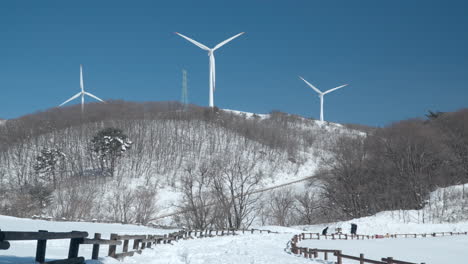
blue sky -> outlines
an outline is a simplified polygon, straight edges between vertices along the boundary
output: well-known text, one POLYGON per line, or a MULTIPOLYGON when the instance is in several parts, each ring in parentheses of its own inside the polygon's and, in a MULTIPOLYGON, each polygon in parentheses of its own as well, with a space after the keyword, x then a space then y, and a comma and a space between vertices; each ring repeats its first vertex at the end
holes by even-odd
POLYGON ((345 83, 349 86, 325 96, 325 119, 333 122, 356 123, 381 126, 401 119, 422 116, 429 110, 452 111, 468 106, 468 15, 468 4, 463 1, 332 1, 293 0, 289 1, 85 1, 45 1, 0 1, 0 118, 12 118, 56 106, 79 91, 79 63, 84 65, 85 86, 88 91, 104 99, 121 99, 133 101, 157 101, 180 100, 182 68, 188 71, 189 102, 204 106, 208 105, 208 57, 206 52, 175 35, 174 31, 180 32, 208 46, 213 46, 224 39, 243 31, 247 33, 216 51, 217 88, 214 101, 218 107, 260 113, 278 110, 315 118, 319 118, 319 97, 298 78, 299 74, 321 89, 326 90, 345 83))

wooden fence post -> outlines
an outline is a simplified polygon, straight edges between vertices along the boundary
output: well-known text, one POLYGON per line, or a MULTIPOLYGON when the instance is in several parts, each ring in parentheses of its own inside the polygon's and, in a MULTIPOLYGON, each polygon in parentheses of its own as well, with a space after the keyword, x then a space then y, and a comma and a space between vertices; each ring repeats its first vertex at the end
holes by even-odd
POLYGON ((10 248, 10 243, 7 241, 0 241, 0 249, 2 250, 6 250, 10 248))
MULTIPOLYGON (((99 254, 100 244, 95 244, 93 245, 92 254, 92 258, 93 260, 97 260, 99 256, 99 254)), ((99 233, 95 233, 94 238, 95 239, 101 239, 101 234, 99 233)))
MULTIPOLYGON (((38 240, 37 243, 36 253, 36 257, 35 260, 40 263, 45 262, 45 256, 46 252, 47 240, 38 240)), ((39 232, 47 232, 49 231, 43 230, 39 230, 39 232)))
MULTIPOLYGON (((71 240, 70 238, 70 243, 68 256, 69 260, 71 258, 76 258, 78 257, 79 247, 80 244, 83 239, 81 238, 72 238, 71 240)), ((75 232, 80 232, 78 231, 72 231, 72 233, 75 232)))
MULTIPOLYGON (((108 256, 111 257, 115 258, 116 252, 116 245, 109 245, 108 256)), ((117 236, 119 235, 115 234, 112 233, 110 236, 110 240, 117 240, 117 236)))
POLYGON ((133 248, 133 250, 138 250, 139 248, 139 240, 138 239, 134 239, 133 248))
POLYGON ((123 246, 123 250, 124 254, 126 252, 128 252, 129 240, 125 239, 127 240, 124 240, 123 246))
MULTIPOLYGON (((147 248, 151 248, 151 245, 152 241, 148 241, 146 245, 147 248)), ((146 238, 151 239, 153 239, 153 237, 154 236, 150 235, 146 238)), ((175 237, 176 241, 177 239, 177 234, 175 237)))
POLYGON ((342 264, 342 259, 341 252, 343 251, 339 250, 335 252, 335 253, 337 257, 337 264, 342 264))
POLYGON ((359 262, 360 260, 360 264, 364 264, 364 254, 361 253, 360 255, 360 259, 359 262))
MULTIPOLYGON (((146 242, 142 241, 140 242, 142 242, 141 249, 145 249, 146 247, 146 242)), ((144 239, 147 239, 147 237, 145 234, 144 239)))

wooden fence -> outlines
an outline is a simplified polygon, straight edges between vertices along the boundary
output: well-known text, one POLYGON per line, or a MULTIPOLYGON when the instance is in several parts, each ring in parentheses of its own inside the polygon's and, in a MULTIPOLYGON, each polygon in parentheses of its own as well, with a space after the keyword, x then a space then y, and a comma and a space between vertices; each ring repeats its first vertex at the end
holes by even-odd
POLYGON ((74 231, 70 232, 50 232, 43 230, 38 231, 40 232, 15 232, 9 231, 5 232, 0 230, 0 249, 5 250, 10 248, 10 244, 9 241, 32 240, 37 240, 36 253, 35 257, 35 261, 40 263, 59 264, 79 264, 84 263, 84 257, 78 257, 79 246, 81 242, 84 238, 88 236, 87 232, 74 231), (67 259, 45 262, 46 249, 48 240, 53 240, 55 239, 70 239, 69 251, 67 259))
POLYGON ((40 263, 55 264, 84 264, 85 257, 78 257, 78 253, 80 245, 93 245, 91 259, 98 259, 101 245, 108 245, 108 252, 107 256, 119 259, 129 256, 133 256, 136 253, 140 254, 144 249, 153 247, 158 244, 171 244, 171 242, 183 239, 203 238, 208 237, 234 235, 249 233, 277 233, 269 230, 253 229, 242 229, 238 230, 230 229, 223 230, 185 230, 163 235, 128 235, 110 234, 110 239, 102 239, 100 233, 95 233, 93 238, 87 238, 89 233, 85 232, 75 231, 63 233, 53 232, 42 230, 38 232, 30 232, 0 231, 0 250, 6 250, 10 248, 10 241, 29 240, 37 240, 36 253, 35 261, 40 263), (52 239, 70 239, 69 253, 66 259, 45 262, 47 241, 52 239), (120 253, 117 252, 117 246, 123 245, 120 253), (128 250, 131 242, 132 248, 128 250))
POLYGON ((319 258, 319 253, 323 253, 323 259, 328 261, 330 257, 336 258, 336 264, 342 264, 343 259, 348 259, 357 261, 361 264, 369 263, 374 264, 419 264, 416 263, 393 259, 392 257, 382 258, 379 260, 366 259, 363 253, 358 256, 360 257, 343 254, 341 250, 329 249, 307 248, 298 246, 298 241, 305 240, 316 239, 314 240, 327 239, 348 240, 369 239, 398 238, 398 237, 405 238, 413 238, 422 237, 420 238, 431 237, 449 236, 460 235, 468 235, 468 232, 432 232, 434 233, 410 234, 397 234, 375 235, 358 235, 338 234, 322 235, 319 233, 302 233, 294 236, 290 241, 290 247, 291 253, 299 255, 308 258, 319 258))
POLYGON ((449 236, 460 235, 468 235, 468 232, 434 232, 432 233, 419 233, 397 234, 373 235, 362 235, 358 234, 356 235, 336 233, 334 234, 323 235, 319 233, 304 233, 300 234, 302 239, 313 239, 318 240, 322 239, 343 240, 359 240, 370 239, 393 238, 413 238, 422 237, 420 238, 433 237, 449 236))

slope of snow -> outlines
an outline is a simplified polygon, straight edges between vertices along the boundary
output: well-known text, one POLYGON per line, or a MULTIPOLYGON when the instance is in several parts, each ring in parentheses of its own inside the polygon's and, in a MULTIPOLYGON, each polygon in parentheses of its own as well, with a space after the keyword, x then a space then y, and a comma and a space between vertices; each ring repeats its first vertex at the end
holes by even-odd
POLYGON ((326 224, 307 226, 297 226, 303 230, 313 232, 321 232, 322 229, 328 226, 329 232, 341 227, 344 233, 349 233, 351 223, 358 224, 358 233, 370 235, 392 233, 420 233, 443 232, 463 232, 468 231, 468 222, 466 219, 468 211, 468 195, 464 194, 468 191, 468 184, 464 185, 458 185, 441 188, 431 192, 424 208, 420 210, 405 210, 387 211, 381 212, 371 216, 339 222, 326 224))
MULTIPOLYGON (((361 234, 371 235, 380 234, 384 235, 387 233, 421 233, 444 232, 463 232, 468 231, 468 222, 450 223, 435 223, 437 224, 428 223, 424 224, 415 222, 408 222, 403 219, 398 217, 398 214, 408 213, 408 211, 385 211, 372 216, 340 222, 325 224, 306 226, 298 226, 297 228, 314 233, 320 233, 325 227, 329 226, 329 232, 331 232, 337 228, 342 228, 343 233, 350 233, 350 227, 352 222, 358 225, 358 233, 361 234)), ((413 213, 417 214, 415 210, 413 213)))
POLYGON ((261 119, 265 119, 269 117, 269 115, 267 114, 259 114, 247 112, 235 110, 225 109, 221 109, 224 111, 230 113, 239 115, 243 115, 249 118, 253 118, 255 116, 259 117, 261 119))

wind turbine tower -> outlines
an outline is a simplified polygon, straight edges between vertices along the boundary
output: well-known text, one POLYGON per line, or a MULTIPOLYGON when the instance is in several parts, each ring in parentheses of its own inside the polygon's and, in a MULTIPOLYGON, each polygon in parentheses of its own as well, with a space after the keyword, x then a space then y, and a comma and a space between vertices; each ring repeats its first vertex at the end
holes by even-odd
POLYGON ((187 72, 184 68, 182 71, 182 95, 181 102, 183 105, 184 110, 186 110, 188 105, 188 94, 187 77, 187 72))
POLYGON ((215 51, 227 43, 238 37, 243 34, 245 33, 243 32, 242 32, 217 44, 214 48, 210 48, 192 39, 177 32, 174 32, 178 35, 192 43, 202 49, 208 51, 209 61, 209 95, 209 105, 210 107, 214 107, 214 102, 215 80, 215 62, 214 51, 215 51))
POLYGON ((323 108, 324 102, 324 95, 332 92, 339 89, 344 87, 348 85, 349 84, 342 85, 331 89, 324 92, 321 91, 310 83, 300 76, 298 77, 301 79, 309 86, 319 94, 320 100, 320 121, 324 121, 324 112, 323 108))

